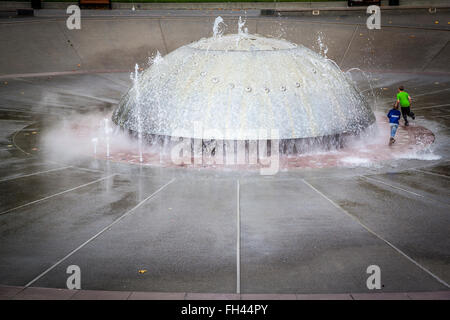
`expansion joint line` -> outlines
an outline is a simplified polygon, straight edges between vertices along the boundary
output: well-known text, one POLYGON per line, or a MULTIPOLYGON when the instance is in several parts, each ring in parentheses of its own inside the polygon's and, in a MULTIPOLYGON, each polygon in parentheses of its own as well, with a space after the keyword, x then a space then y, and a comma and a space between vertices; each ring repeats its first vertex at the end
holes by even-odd
POLYGON ((383 184, 395 189, 412 194, 416 196, 424 198, 424 196, 420 194, 414 192, 400 187, 395 186, 385 182, 368 176, 360 175, 359 177, 363 178, 364 179, 370 180, 383 184))
POLYGON ((399 190, 403 192, 405 192, 421 198, 431 200, 447 206, 450 205, 449 203, 436 199, 431 198, 427 196, 413 192, 413 191, 396 186, 385 182, 368 176, 360 175, 358 176, 360 177, 367 180, 376 182, 382 184, 383 184, 391 188, 399 190))
POLYGON ((425 272, 447 288, 450 288, 450 285, 426 268, 410 257, 405 253, 390 242, 382 237, 374 231, 367 226, 361 222, 361 220, 354 216, 337 204, 323 193, 317 189, 304 179, 301 180, 312 189, 324 198, 339 210, 351 218, 355 221, 371 234, 383 242, 396 251, 401 255, 421 269, 421 270, 425 272))
POLYGON ((72 168, 72 166, 63 166, 65 167, 60 167, 43 171, 35 172, 33 173, 16 176, 5 178, 1 180, 0 181, 0 182, 4 182, 18 179, 32 176, 41 174, 48 173, 56 171, 64 170, 65 169, 72 168))
POLYGON ((346 57, 348 52, 349 51, 351 46, 359 27, 356 25, 354 30, 352 34, 351 38, 345 51, 343 55, 342 59, 340 63, 340 67, 342 68, 346 57))
POLYGON ((168 182, 162 186, 139 203, 116 219, 93 236, 87 240, 75 249, 73 250, 57 262, 43 272, 24 286, 26 288, 30 286, 52 270, 70 257, 91 242, 97 238, 116 224, 126 217, 130 215, 137 209, 143 205, 146 202, 151 199, 159 193, 169 185, 175 181, 175 177, 168 182))
POLYGON ((426 174, 427 174, 435 176, 444 177, 442 178, 450 179, 450 176, 446 175, 433 172, 423 170, 415 168, 413 169, 412 170, 426 174))
POLYGON ((30 202, 24 204, 17 207, 12 208, 2 212, 0 212, 0 216, 24 207, 41 202, 60 195, 76 190, 107 179, 116 175, 117 174, 113 174, 90 182, 70 189, 62 191, 57 193, 37 200, 30 202))

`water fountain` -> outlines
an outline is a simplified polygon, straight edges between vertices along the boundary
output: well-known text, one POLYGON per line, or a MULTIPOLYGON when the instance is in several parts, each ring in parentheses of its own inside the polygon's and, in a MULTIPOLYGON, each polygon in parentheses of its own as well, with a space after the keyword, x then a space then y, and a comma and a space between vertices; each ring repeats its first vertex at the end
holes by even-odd
POLYGON ((365 98, 356 86, 369 79, 369 73, 354 67, 344 73, 332 60, 328 59, 325 34, 319 32, 316 49, 319 53, 285 40, 249 34, 243 21, 239 20, 237 34, 223 35, 226 24, 219 16, 213 25, 213 36, 184 46, 163 57, 158 53, 149 60, 149 67, 142 72, 137 64, 131 76, 132 86, 122 98, 113 113, 89 114, 67 120, 47 135, 47 147, 60 155, 65 152, 71 157, 81 157, 85 154, 110 161, 164 167, 247 169, 273 168, 272 164, 278 161, 280 169, 365 165, 372 165, 389 159, 406 157, 415 152, 423 150, 434 142, 433 133, 422 126, 412 126, 398 132, 398 143, 394 146, 388 146, 389 125, 385 114, 372 110, 367 100, 371 95, 376 99, 370 82, 365 98), (353 80, 353 70, 363 76, 353 80), (114 130, 109 122, 112 117, 114 130))
POLYGON ((113 114, 112 119, 115 124, 135 135, 143 135, 148 143, 159 145, 169 140, 178 142, 180 138, 202 141, 203 149, 212 141, 249 141, 255 138, 253 133, 277 131, 280 139, 280 153, 303 153, 317 147, 326 149, 343 146, 346 136, 357 135, 376 121, 374 115, 368 104, 349 79, 334 62, 307 48, 284 40, 264 37, 247 33, 240 21, 238 34, 221 35, 219 25, 223 20, 216 21, 213 36, 179 48, 153 64, 136 79, 134 85, 122 99, 113 114))

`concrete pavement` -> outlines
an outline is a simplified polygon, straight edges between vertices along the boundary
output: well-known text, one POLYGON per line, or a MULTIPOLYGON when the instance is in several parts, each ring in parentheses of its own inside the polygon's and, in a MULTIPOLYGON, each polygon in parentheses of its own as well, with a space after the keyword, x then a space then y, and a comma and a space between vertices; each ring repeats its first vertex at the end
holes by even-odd
MULTIPOLYGON (((392 27, 373 34, 354 25, 287 20, 248 19, 249 31, 269 35, 285 32, 288 40, 314 47, 315 32, 322 31, 328 36, 329 54, 342 68, 361 67, 369 74, 375 97, 374 108, 383 112, 392 104, 396 87, 402 83, 414 98, 415 122, 433 131, 437 139, 430 153, 370 165, 320 169, 293 169, 266 178, 252 172, 152 167, 110 162, 88 157, 64 158, 62 154, 51 155, 41 137, 55 125, 76 114, 105 113, 110 112, 130 84, 129 72, 116 72, 130 67, 139 59, 145 60, 151 48, 166 53, 185 43, 211 33, 213 18, 103 19, 93 18, 85 21, 82 31, 71 33, 63 28, 63 20, 38 19, 27 22, 0 22, 3 61, 0 65, 0 186, 1 193, 0 212, 0 285, 0 298, 46 297, 67 299, 79 297, 184 299, 205 297, 205 292, 219 295, 206 297, 271 299, 252 294, 288 294, 271 298, 418 298, 448 298, 450 242, 448 238, 449 214, 449 102, 450 97, 447 54, 448 31, 392 27), (114 292, 71 291, 48 288, 66 288, 67 266, 76 264, 82 269, 82 289, 114 292), (383 288, 375 294, 366 288, 367 266, 380 265, 383 288), (391 43, 392 37, 414 35, 400 44, 391 43), (397 52, 399 46, 415 52, 397 52), (371 50, 377 50, 378 54, 372 58, 371 50)), ((356 71, 354 75, 360 89, 371 97, 370 87, 364 75, 356 71)), ((236 18, 225 20, 232 27, 236 18)))

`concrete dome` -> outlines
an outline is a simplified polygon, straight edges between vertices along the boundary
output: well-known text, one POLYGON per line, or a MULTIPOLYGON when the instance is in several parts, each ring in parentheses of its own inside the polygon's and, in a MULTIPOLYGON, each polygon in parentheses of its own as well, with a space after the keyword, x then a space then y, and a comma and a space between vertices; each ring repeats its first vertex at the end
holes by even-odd
POLYGON ((142 132, 147 135, 170 136, 180 136, 201 139, 216 139, 247 140, 249 130, 278 130, 280 139, 293 139, 331 136, 357 133, 375 121, 373 112, 345 75, 334 62, 306 48, 284 40, 267 38, 255 35, 241 34, 208 38, 179 48, 163 58, 157 60, 141 74, 137 82, 122 99, 113 116, 113 121, 120 126, 134 132, 142 132), (194 123, 202 127, 204 131, 194 130, 194 123))

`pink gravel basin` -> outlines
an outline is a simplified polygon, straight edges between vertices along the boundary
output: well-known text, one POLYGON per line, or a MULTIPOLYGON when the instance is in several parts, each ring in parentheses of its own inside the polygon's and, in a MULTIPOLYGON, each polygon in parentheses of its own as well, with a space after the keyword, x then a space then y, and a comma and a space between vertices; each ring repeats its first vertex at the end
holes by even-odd
MULTIPOLYGON (((141 165, 153 167, 182 168, 230 171, 245 171, 250 172, 266 168, 271 165, 266 163, 250 164, 246 162, 239 164, 218 163, 217 158, 203 154, 197 158, 191 157, 186 161, 179 163, 173 161, 170 148, 163 149, 147 145, 142 141, 142 162, 137 139, 129 136, 123 132, 113 134, 106 140, 101 123, 107 118, 100 117, 91 117, 84 119, 71 119, 64 127, 52 128, 48 131, 42 132, 44 144, 39 144, 39 140, 35 139, 40 128, 27 129, 17 133, 15 141, 20 147, 30 154, 49 151, 60 160, 65 159, 69 160, 73 157, 83 157, 133 165, 141 165)), ((276 156, 277 166, 280 171, 288 171, 297 169, 338 167, 342 168, 365 167, 375 166, 389 160, 406 159, 428 149, 435 140, 434 134, 428 129, 412 121, 409 126, 403 125, 403 119, 396 133, 394 144, 389 145, 390 127, 385 114, 376 114, 376 121, 370 131, 364 133, 359 137, 351 137, 344 146, 338 149, 300 154, 280 154, 276 156)))
MULTIPOLYGON (((338 150, 319 152, 297 155, 286 155, 280 154, 279 165, 280 170, 286 170, 298 168, 318 168, 363 166, 377 163, 388 160, 398 159, 422 150, 430 146, 435 140, 434 134, 426 128, 411 122, 410 126, 400 125, 397 131, 394 144, 389 145, 390 127, 385 116, 378 114, 376 123, 378 135, 374 138, 369 136, 365 138, 360 138, 358 142, 351 143, 338 150)), ((204 168, 215 169, 250 170, 257 170, 264 166, 258 165, 235 165, 217 164, 211 158, 200 161, 192 159, 191 164, 176 165, 171 159, 169 154, 162 154, 145 150, 142 154, 142 162, 137 148, 120 148, 111 143, 111 150, 108 158, 104 148, 100 148, 94 158, 130 164, 139 164, 151 166, 164 167, 204 168)), ((84 129, 76 126, 77 134, 83 135, 84 129)))

